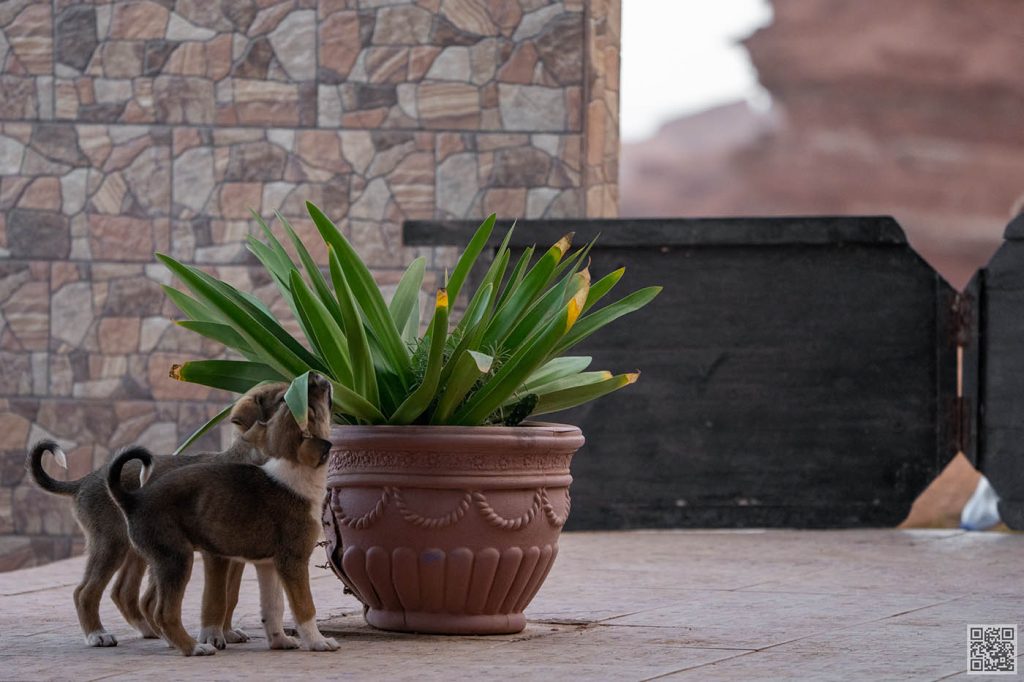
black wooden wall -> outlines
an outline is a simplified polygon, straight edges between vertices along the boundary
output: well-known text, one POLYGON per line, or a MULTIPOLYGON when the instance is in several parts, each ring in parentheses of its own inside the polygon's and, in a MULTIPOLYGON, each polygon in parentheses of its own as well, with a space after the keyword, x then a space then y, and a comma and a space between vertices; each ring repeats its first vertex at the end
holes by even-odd
MULTIPOLYGON (((612 324, 578 350, 594 356, 593 369, 643 370, 639 384, 586 406, 553 417, 582 426, 588 443, 574 461, 572 529, 774 526, 809 527, 889 526, 902 521, 913 501, 956 451, 956 293, 909 247, 899 226, 890 217, 519 221, 512 245, 549 245, 565 232, 575 230, 578 245, 601 233, 590 270, 596 278, 622 265, 628 268, 616 294, 653 284, 664 285, 664 293, 643 311, 612 324)), ((404 237, 409 245, 465 244, 476 224, 461 222, 407 222, 404 237)))

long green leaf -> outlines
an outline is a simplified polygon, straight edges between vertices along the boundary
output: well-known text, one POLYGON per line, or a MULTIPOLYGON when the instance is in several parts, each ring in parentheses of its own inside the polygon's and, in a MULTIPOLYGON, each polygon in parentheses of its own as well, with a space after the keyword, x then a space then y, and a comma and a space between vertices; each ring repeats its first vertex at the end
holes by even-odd
POLYGON ((509 280, 498 298, 496 308, 500 309, 513 291, 520 285, 529 267, 535 252, 535 247, 531 246, 524 249, 510 275, 509 280))
POLYGON ((166 295, 179 310, 187 317, 193 320, 217 322, 219 318, 216 314, 188 295, 172 287, 165 285, 161 285, 166 295))
POLYGON ((642 289, 632 293, 614 303, 604 307, 582 318, 556 347, 553 353, 560 354, 582 341, 599 329, 622 316, 641 309, 656 297, 662 289, 659 285, 642 289))
POLYGON ((309 289, 297 270, 292 270, 290 283, 297 306, 303 315, 313 334, 315 343, 322 351, 324 360, 330 369, 330 376, 342 383, 354 388, 354 378, 351 359, 346 352, 346 338, 338 324, 323 304, 309 289))
POLYGON ((176 321, 177 325, 218 342, 248 357, 254 355, 252 350, 241 336, 231 327, 223 323, 192 320, 176 321))
POLYGON ((590 372, 583 372, 565 377, 540 385, 529 391, 540 396, 547 394, 581 386, 597 383, 610 379, 613 375, 607 371, 594 371, 590 372))
POLYGON ((446 290, 453 303, 457 298, 463 284, 476 261, 489 239, 496 221, 496 214, 492 213, 481 223, 457 262, 446 285, 446 290))
POLYGON ((533 388, 561 378, 582 372, 591 364, 592 360, 591 356, 566 356, 552 359, 531 374, 523 387, 524 392, 531 392, 533 388))
POLYGON ((569 273, 563 280, 551 288, 532 304, 526 313, 520 319, 506 337, 502 345, 507 348, 515 348, 526 340, 533 333, 562 306, 584 286, 589 286, 589 272, 585 270, 578 273, 569 273))
POLYGON ((285 393, 284 398, 285 402, 292 414, 301 430, 306 431, 308 428, 308 386, 309 372, 306 372, 293 379, 285 393))
POLYGON ((596 383, 591 383, 546 394, 541 396, 530 416, 537 416, 566 409, 580 405, 608 394, 614 391, 636 382, 639 376, 639 372, 635 373, 623 374, 612 377, 596 383))
POLYGON ((474 333, 480 325, 487 310, 492 284, 488 283, 478 291, 472 300, 463 317, 460 326, 465 322, 465 333, 461 334, 458 343, 445 364, 440 380, 440 384, 446 384, 456 364, 467 350, 471 348, 475 335, 474 333))
POLYGON ((290 223, 278 210, 275 215, 286 231, 304 267, 315 292, 325 307, 331 314, 339 325, 343 325, 341 313, 338 301, 332 293, 321 271, 290 223))
MULTIPOLYGON (((468 309, 473 307, 478 298, 486 304, 482 315, 489 321, 490 312, 494 310, 500 285, 504 276, 510 257, 508 246, 516 225, 513 223, 506 233, 488 269, 479 284, 477 290, 472 298, 468 309), (490 284, 490 289, 485 291, 490 284)), ((461 337, 466 331, 468 324, 468 318, 464 315, 456 327, 455 334, 461 337)), ((478 330, 481 337, 486 325, 478 330)))
POLYGON ((250 361, 222 360, 192 360, 179 365, 173 365, 170 371, 171 378, 181 381, 198 384, 237 393, 244 393, 263 381, 283 381, 287 379, 272 368, 264 364, 250 361))
POLYGON ((353 381, 353 390, 361 395, 374 405, 379 405, 379 396, 372 354, 356 301, 345 276, 335 277, 335 273, 341 273, 340 264, 332 247, 327 247, 339 310, 346 331, 348 352, 353 381))
POLYGON ((184 440, 172 454, 178 455, 185 451, 195 442, 215 427, 229 415, 234 407, 234 402, 225 408, 191 434, 189 437, 184 440))
POLYGON ((419 316, 419 295, 422 285, 425 269, 425 261, 424 257, 417 257, 408 267, 401 278, 389 305, 389 312, 402 335, 403 341, 408 344, 414 343, 418 334, 419 316))
POLYGON ((271 252, 279 268, 285 270, 289 270, 296 267, 294 263, 283 246, 264 219, 257 213, 250 209, 250 212, 258 223, 267 240, 266 245, 271 252))
POLYGON ((358 421, 369 424, 381 424, 386 423, 386 419, 379 409, 345 386, 331 379, 333 390, 333 405, 335 413, 346 417, 346 424, 350 421, 347 417, 351 417, 358 421))
MULTIPOLYGON (((282 259, 275 249, 249 235, 247 247, 264 266, 274 281, 282 298, 287 304, 304 335, 318 355, 323 356, 323 350, 319 348, 314 334, 304 313, 296 306, 290 284, 291 272, 298 270, 285 254, 282 259)), ((283 252, 283 247, 278 246, 283 252)))
POLYGON ((581 289, 562 311, 518 349, 477 392, 472 395, 454 416, 454 423, 465 425, 476 425, 482 423, 517 391, 522 383, 548 358, 554 346, 574 325, 585 300, 587 289, 581 289))
POLYGON ((385 359, 406 387, 411 383, 413 372, 409 353, 389 312, 379 289, 370 272, 346 238, 320 209, 308 201, 307 209, 323 239, 335 250, 347 280, 361 309, 366 316, 370 331, 379 343, 385 359))
POLYGON ((493 362, 493 357, 470 350, 459 357, 439 399, 438 403, 431 420, 432 424, 442 424, 446 422, 455 408, 460 404, 470 390, 481 376, 490 370, 493 362))
POLYGON ((447 335, 449 301, 446 290, 440 289, 437 294, 434 314, 429 331, 430 341, 427 362, 422 382, 406 399, 389 419, 389 424, 413 424, 430 405, 436 393, 443 364, 443 356, 447 335))
POLYGON ((531 269, 498 309, 483 336, 483 342, 486 347, 500 348, 503 341, 515 324, 526 312, 535 299, 542 291, 555 267, 569 248, 570 243, 568 234, 550 248, 531 269))
MULTIPOLYGON (((218 300, 229 309, 240 312, 252 320, 310 368, 320 371, 327 371, 322 362, 305 348, 290 334, 279 323, 263 302, 250 293, 241 291, 224 282, 217 279, 197 268, 181 264, 160 253, 155 255, 167 265, 192 292, 198 296, 194 285, 198 283, 203 285, 209 295, 210 290, 220 295, 218 300), (182 279, 182 272, 187 273, 187 279, 182 279), (174 263, 177 269, 171 267, 170 263, 174 263)), ((213 299, 200 297, 202 303, 218 314, 218 321, 229 323, 248 341, 247 330, 237 326, 236 320, 226 316, 225 310, 212 305, 213 299)), ((250 342, 250 346, 258 353, 261 349, 250 342)))
POLYGON ((606 275, 591 285, 587 301, 582 312, 586 313, 589 310, 606 295, 612 290, 622 277, 626 268, 622 267, 606 275))
POLYGON ((196 295, 200 302, 217 312, 222 320, 230 324, 261 359, 284 376, 294 376, 309 370, 308 363, 288 345, 274 334, 272 330, 264 327, 262 321, 237 300, 233 299, 224 291, 225 285, 196 269, 184 265, 165 255, 159 253, 155 255, 196 295))

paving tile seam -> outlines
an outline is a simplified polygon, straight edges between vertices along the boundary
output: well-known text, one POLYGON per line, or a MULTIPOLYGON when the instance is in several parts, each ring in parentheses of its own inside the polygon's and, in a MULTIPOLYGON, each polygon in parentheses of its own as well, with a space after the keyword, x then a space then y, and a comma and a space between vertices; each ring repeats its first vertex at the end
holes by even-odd
POLYGON ((667 672, 651 677, 643 678, 641 682, 650 682, 654 680, 660 679, 683 672, 695 670, 737 659, 746 656, 757 654, 759 650, 748 650, 743 653, 738 654, 734 656, 690 666, 688 666, 667 672))

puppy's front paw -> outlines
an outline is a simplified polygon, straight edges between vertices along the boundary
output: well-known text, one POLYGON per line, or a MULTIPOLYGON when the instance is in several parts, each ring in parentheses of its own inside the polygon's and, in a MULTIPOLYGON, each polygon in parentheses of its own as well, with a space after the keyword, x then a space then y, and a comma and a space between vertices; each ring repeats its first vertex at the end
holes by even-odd
POLYGON ((269 649, 295 649, 299 648, 299 644, 298 640, 283 633, 275 633, 271 638, 269 644, 269 649))
POLYGON ((248 642, 250 638, 247 633, 240 629, 228 629, 224 631, 225 640, 230 644, 235 644, 248 642))
POLYGON ((308 650, 311 651, 335 651, 339 649, 339 645, 335 638, 322 638, 318 640, 314 640, 309 643, 308 650))
POLYGON ((110 647, 117 646, 117 640, 114 635, 101 630, 90 633, 86 636, 86 642, 88 646, 95 647, 110 647))
POLYGON ((209 644, 213 645, 216 649, 226 649, 227 640, 225 633, 218 627, 205 627, 201 629, 198 639, 199 643, 209 644))
POLYGON ((213 645, 205 643, 196 643, 190 653, 185 655, 194 656, 204 656, 213 655, 216 653, 216 649, 213 645))

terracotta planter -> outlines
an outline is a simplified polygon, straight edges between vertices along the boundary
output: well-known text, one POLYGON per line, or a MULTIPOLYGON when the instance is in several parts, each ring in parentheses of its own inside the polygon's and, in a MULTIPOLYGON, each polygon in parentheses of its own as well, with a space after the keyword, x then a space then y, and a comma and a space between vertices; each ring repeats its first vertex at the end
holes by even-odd
POLYGON ((526 624, 523 612, 543 582, 557 555, 557 538, 569 512, 570 459, 585 440, 577 427, 557 424, 536 423, 515 427, 385 426, 347 426, 334 429, 324 517, 329 563, 345 584, 366 606, 365 618, 370 625, 387 630, 452 634, 491 634, 520 632, 526 624))

